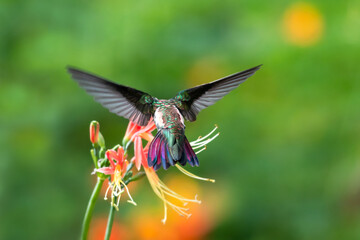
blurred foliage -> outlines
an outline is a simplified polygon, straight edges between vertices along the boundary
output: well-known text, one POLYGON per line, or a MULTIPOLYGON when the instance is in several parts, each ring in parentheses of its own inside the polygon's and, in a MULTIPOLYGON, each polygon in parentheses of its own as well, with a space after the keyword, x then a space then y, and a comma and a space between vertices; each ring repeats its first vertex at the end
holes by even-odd
MULTIPOLYGON (((72 65, 106 77, 119 83, 137 88, 161 98, 170 98, 179 90, 216 79, 264 63, 262 69, 248 81, 215 105, 201 112, 196 122, 187 124, 187 133, 189 140, 205 134, 217 123, 222 134, 199 155, 201 167, 191 170, 197 174, 217 179, 216 184, 196 183, 199 195, 210 214, 198 220, 199 228, 192 229, 190 224, 178 223, 180 231, 203 231, 194 239, 360 239, 360 71, 358 65, 360 53, 360 2, 355 0, 335 1, 318 0, 306 3, 291 1, 167 1, 151 0, 129 1, 47 1, 43 0, 23 1, 1 0, 0 5, 0 154, 0 239, 75 239, 79 236, 81 221, 96 177, 90 175, 92 163, 89 153, 88 125, 94 118, 100 122, 102 132, 110 146, 120 143, 128 121, 110 113, 95 102, 71 80, 65 70, 65 66, 72 65)), ((160 223, 162 208, 161 203, 152 192, 145 179, 136 184, 137 191, 132 195, 139 206, 135 208, 124 202, 117 216, 118 223, 114 234, 127 232, 129 238, 159 239, 161 235, 150 224, 160 223), (145 230, 146 235, 133 235, 145 230)), ((96 210, 100 219, 105 219, 110 203, 99 199, 96 210)), ((160 173, 168 181, 179 174, 175 169, 160 173)), ((202 217, 194 211, 192 218, 202 217)))

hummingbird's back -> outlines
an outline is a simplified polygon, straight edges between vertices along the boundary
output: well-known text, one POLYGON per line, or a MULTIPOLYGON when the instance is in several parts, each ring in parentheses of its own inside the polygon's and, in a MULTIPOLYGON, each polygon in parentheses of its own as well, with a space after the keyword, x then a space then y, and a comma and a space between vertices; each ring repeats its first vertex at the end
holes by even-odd
POLYGON ((191 166, 198 165, 198 160, 185 135, 184 129, 185 129, 184 119, 180 112, 176 106, 174 100, 158 100, 155 104, 156 110, 154 114, 154 121, 158 130, 157 134, 150 145, 148 157, 148 164, 156 170, 162 166, 166 170, 170 165, 174 165, 177 161, 184 166, 188 161, 191 166))
POLYGON ((173 100, 160 100, 155 103, 156 110, 154 114, 154 121, 158 129, 158 130, 163 129, 169 129, 171 133, 175 134, 179 134, 183 133, 184 127, 185 129, 184 119, 180 112, 176 106, 173 100))

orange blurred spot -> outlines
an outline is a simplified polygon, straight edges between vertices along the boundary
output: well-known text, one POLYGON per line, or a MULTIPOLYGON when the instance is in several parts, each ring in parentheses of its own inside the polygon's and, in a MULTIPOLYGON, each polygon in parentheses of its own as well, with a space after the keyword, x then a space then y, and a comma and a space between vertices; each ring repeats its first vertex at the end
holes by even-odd
POLYGON ((308 3, 296 3, 288 9, 285 13, 283 21, 284 31, 286 38, 292 43, 299 46, 309 46, 314 44, 319 41, 322 35, 324 26, 322 17, 320 12, 312 5, 308 3))
MULTIPOLYGON (((97 217, 99 218, 94 218, 91 223, 89 233, 89 240, 97 240, 104 239, 106 229, 107 225, 107 218, 105 217, 97 217)), ((110 240, 127 239, 129 239, 129 235, 125 227, 118 222, 114 220, 111 233, 110 240)))
POLYGON ((173 227, 169 223, 164 225, 161 221, 162 215, 154 213, 148 212, 143 212, 139 213, 139 211, 133 219, 133 228, 132 230, 135 235, 135 239, 150 240, 166 240, 170 239, 174 240, 179 239, 177 233, 173 227))
MULTIPOLYGON (((203 239, 209 231, 213 228, 214 222, 214 218, 208 210, 209 204, 202 204, 195 206, 197 204, 192 204, 191 209, 191 217, 187 218, 174 214, 171 215, 170 220, 174 228, 174 230, 179 238, 184 240, 197 239, 203 239)), ((206 199, 203 200, 206 201, 206 199)))
MULTIPOLYGON (((132 225, 131 230, 135 236, 135 239, 153 239, 160 240, 165 239, 180 240, 196 240, 205 239, 206 236, 213 227, 216 220, 212 214, 211 205, 207 203, 207 199, 201 199, 204 202, 200 204, 192 203, 188 203, 189 211, 192 215, 188 218, 181 216, 170 208, 168 210, 168 217, 166 223, 164 224, 160 221, 163 217, 163 204, 159 200, 159 204, 149 209, 141 209, 139 208, 132 213, 131 221, 132 225)), ((200 198, 202 194, 200 190, 200 186, 197 181, 181 175, 178 175, 170 177, 163 182, 171 189, 185 197, 193 198, 198 193, 200 198)), ((177 199, 171 199, 172 202, 181 204, 177 199)))
POLYGON ((169 210, 168 222, 173 226, 174 230, 177 234, 180 239, 188 240, 193 239, 203 239, 213 226, 215 220, 214 216, 211 216, 211 212, 209 208, 209 199, 203 199, 203 195, 200 190, 199 182, 185 176, 177 175, 171 178, 167 183, 170 189, 172 189, 186 197, 192 197, 198 194, 198 198, 203 202, 200 204, 192 203, 188 205, 191 216, 188 218, 182 217, 173 211, 169 210))

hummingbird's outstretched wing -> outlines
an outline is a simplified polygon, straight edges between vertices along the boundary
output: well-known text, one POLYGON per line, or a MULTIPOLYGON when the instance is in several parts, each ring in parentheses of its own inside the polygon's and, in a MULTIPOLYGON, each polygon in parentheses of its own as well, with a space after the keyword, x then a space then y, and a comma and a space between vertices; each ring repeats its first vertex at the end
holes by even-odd
POLYGON ((115 83, 94 75, 71 67, 67 67, 68 71, 72 76, 73 79, 77 81, 80 86, 86 90, 86 92, 93 96, 97 102, 101 103, 101 104, 112 112, 118 115, 126 118, 141 126, 146 126, 154 112, 153 102, 154 98, 150 95, 141 91, 125 86, 115 83))
POLYGON ((179 92, 173 99, 175 99, 177 106, 184 118, 190 121, 196 121, 196 115, 203 109, 207 107, 212 105, 238 86, 248 78, 253 75, 256 71, 260 69, 261 65, 249 69, 238 73, 236 73, 218 80, 179 92))

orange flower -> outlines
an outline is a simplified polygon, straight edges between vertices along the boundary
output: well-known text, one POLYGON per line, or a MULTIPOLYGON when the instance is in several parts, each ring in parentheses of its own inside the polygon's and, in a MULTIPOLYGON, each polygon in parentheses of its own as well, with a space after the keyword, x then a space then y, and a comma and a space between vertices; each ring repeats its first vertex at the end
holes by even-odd
POLYGON ((125 134, 125 135, 123 139, 123 145, 126 150, 127 148, 132 141, 133 143, 136 137, 140 137, 148 141, 151 141, 153 137, 151 133, 151 132, 155 130, 156 127, 154 122, 151 118, 148 124, 148 125, 141 127, 131 121, 130 120, 125 134))
POLYGON ((136 205, 131 196, 127 186, 122 179, 127 171, 128 161, 125 159, 124 150, 121 146, 119 146, 116 153, 115 149, 106 151, 106 156, 110 163, 110 167, 104 167, 99 169, 95 169, 94 171, 103 173, 107 175, 111 175, 111 181, 106 191, 104 199, 107 200, 107 195, 109 190, 111 189, 111 205, 115 207, 118 211, 118 206, 120 201, 121 195, 124 191, 122 188, 126 190, 128 195, 130 199, 128 202, 136 205), (115 197, 117 197, 117 202, 115 205, 115 197))

